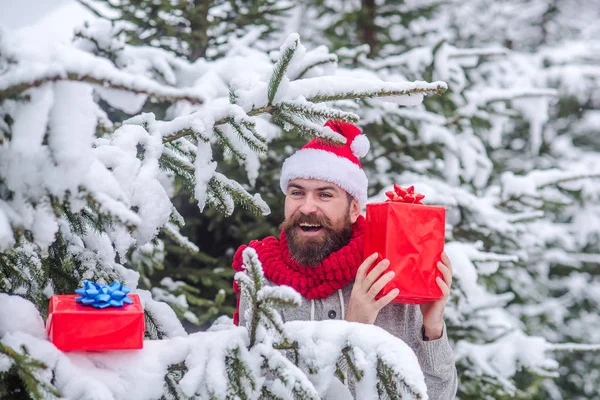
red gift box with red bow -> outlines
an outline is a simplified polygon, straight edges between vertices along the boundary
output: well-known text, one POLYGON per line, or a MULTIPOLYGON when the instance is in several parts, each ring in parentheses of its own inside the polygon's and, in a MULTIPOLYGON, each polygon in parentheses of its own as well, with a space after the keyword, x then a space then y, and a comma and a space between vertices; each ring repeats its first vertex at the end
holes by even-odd
POLYGON ((128 294, 134 304, 129 304, 122 307, 110 307, 103 309, 94 308, 80 304, 75 301, 76 295, 53 295, 50 299, 46 328, 49 339, 60 351, 91 351, 137 349, 142 349, 145 326, 144 313, 138 295, 128 294))
MULTIPOLYGON (((394 191, 386 192, 388 198, 386 202, 366 204, 365 258, 376 252, 380 254, 378 261, 385 259, 391 261, 387 271, 395 271, 395 277, 380 291, 377 300, 396 288, 400 290, 399 295, 392 301, 398 303, 421 304, 440 299, 443 294, 436 281, 436 277, 444 278, 437 266, 444 248, 445 218, 445 208, 438 206, 422 205, 423 195, 414 193, 414 187, 405 189, 394 184, 394 191)), ((375 262, 371 268, 375 267, 375 262)))

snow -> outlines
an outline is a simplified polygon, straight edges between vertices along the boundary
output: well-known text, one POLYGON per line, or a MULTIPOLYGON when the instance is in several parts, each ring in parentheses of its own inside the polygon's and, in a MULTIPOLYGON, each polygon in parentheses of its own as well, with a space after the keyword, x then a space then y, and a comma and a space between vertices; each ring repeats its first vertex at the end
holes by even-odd
MULTIPOLYGON (((453 262, 456 277, 447 314, 448 325, 468 332, 455 348, 459 363, 470 373, 483 373, 514 390, 513 375, 521 368, 554 377, 559 370, 553 353, 597 350, 599 297, 595 270, 600 233, 598 132, 598 44, 597 11, 583 0, 570 5, 558 1, 556 16, 542 2, 490 4, 475 0, 444 5, 430 18, 403 21, 400 14, 378 19, 378 23, 396 26, 389 31, 395 43, 387 44, 378 57, 368 58, 365 45, 330 53, 322 29, 335 19, 326 13, 318 19, 308 5, 295 9, 290 33, 281 31, 281 48, 267 55, 254 27, 220 47, 227 57, 190 63, 158 48, 132 47, 114 36, 119 26, 95 20, 72 45, 69 41, 85 10, 78 3, 53 1, 31 7, 30 2, 4 4, 0 32, 0 91, 21 83, 31 88, 0 98, 0 251, 9 253, 31 288, 3 277, 0 283, 14 294, 53 295, 52 279, 37 284, 35 277, 45 275, 47 251, 59 233, 64 238, 75 278, 118 278, 134 289, 141 275, 126 264, 164 258, 164 245, 155 237, 161 229, 193 252, 199 249, 178 232, 182 219, 172 203, 174 177, 159 168, 164 156, 175 160, 193 177, 198 208, 219 205, 227 215, 234 211, 233 191, 254 202, 263 214, 271 212, 267 203, 247 190, 258 182, 265 157, 279 158, 245 127, 253 123, 268 144, 283 133, 270 116, 266 107, 301 107, 320 116, 310 122, 292 115, 284 122, 287 130, 301 124, 317 135, 339 142, 341 137, 321 124, 332 113, 357 120, 384 138, 374 142, 366 160, 377 165, 369 177, 373 187, 386 188, 371 200, 381 199, 393 183, 415 184, 427 204, 444 205, 448 210, 446 250, 453 262), (138 113, 148 98, 172 101, 163 122, 150 114, 134 116, 121 125, 97 105, 100 98, 129 116, 138 113), (221 172, 215 126, 229 139, 237 155, 227 155, 243 169, 248 182, 235 182, 221 172), (278 56, 292 47, 296 50, 272 104, 268 105, 268 85, 278 56), (90 223, 78 231, 54 205, 58 202, 67 213, 104 214, 109 221, 100 233, 90 223), (356 97, 383 91, 396 94, 362 101, 329 101, 346 92, 356 97), (449 88, 443 102, 422 105, 424 95, 449 88), (96 44, 115 53, 114 62, 97 55, 96 44), (242 126, 243 140, 228 120, 242 126), (565 117, 563 106, 579 108, 565 117)), ((168 339, 147 341, 144 351, 113 354, 61 354, 46 341, 38 312, 21 297, 0 294, 0 341, 17 349, 24 342, 53 369, 57 386, 74 398, 120 398, 134 388, 142 399, 162 396, 167 364, 185 362, 188 369, 180 388, 187 396, 200 392, 226 398, 225 364, 207 365, 238 345, 256 373, 264 356, 273 367, 284 364, 291 382, 269 381, 266 385, 275 392, 288 395, 295 383, 320 396, 339 383, 325 364, 309 386, 300 368, 294 370, 279 353, 261 343, 251 355, 244 331, 224 323, 212 334, 186 335, 173 310, 158 299, 186 309, 186 298, 169 293, 180 286, 168 280, 150 292, 138 290, 147 311, 168 339), (24 319, 14 322, 15 312, 24 319)), ((333 356, 354 329, 360 337, 351 337, 365 349, 355 352, 356 360, 369 364, 377 351, 387 354, 370 339, 381 338, 400 353, 402 348, 390 338, 342 325, 291 325, 285 331, 303 341, 309 362, 322 363, 333 356), (322 335, 335 328, 341 334, 332 342, 322 335)), ((264 287, 260 297, 281 296, 294 303, 297 295, 264 287)), ((358 2, 328 3, 337 13, 357 11, 358 2)), ((429 4, 405 3, 401 12, 414 11, 429 4)), ((373 390, 373 376, 369 374, 358 390, 373 390)), ((598 378, 587 372, 580 378, 592 387, 598 378)), ((11 362, 0 356, 0 370, 6 370, 11 362)))
POLYGON ((377 377, 375 372, 376 358, 379 357, 393 369, 394 373, 404 377, 404 382, 410 391, 406 393, 405 388, 400 388, 402 395, 411 397, 413 392, 426 398, 426 390, 424 378, 418 367, 418 361, 414 353, 407 344, 380 328, 373 325, 367 325, 342 321, 322 321, 316 322, 295 321, 286 323, 286 333, 293 340, 299 342, 299 354, 307 360, 306 369, 318 372, 308 375, 320 394, 324 394, 334 378, 334 370, 331 366, 336 362, 343 348, 350 346, 354 348, 353 353, 358 368, 364 371, 365 375, 356 385, 356 398, 368 398, 371 394, 376 392, 377 377))
POLYGON ((145 311, 147 313, 151 316, 156 325, 167 338, 184 337, 188 335, 177 318, 172 308, 165 303, 153 299, 151 293, 141 289, 134 292, 140 296, 140 300, 145 311))
MULTIPOLYGON (((248 368, 248 375, 254 377, 254 390, 250 381, 245 385, 249 398, 257 398, 265 379, 260 372, 263 359, 268 360, 270 369, 279 369, 286 377, 285 383, 277 379, 267 384, 275 393, 285 393, 286 389, 308 391, 315 399, 329 391, 336 396, 341 394, 329 387, 334 371, 329 365, 334 364, 343 348, 349 345, 362 348, 355 356, 358 366, 366 375, 356 386, 357 393, 373 393, 376 378, 371 375, 378 356, 401 376, 411 392, 426 398, 424 380, 415 355, 405 343, 377 327, 338 321, 330 321, 306 323, 292 321, 284 326, 284 335, 300 344, 299 353, 303 360, 302 367, 292 367, 290 361, 273 348, 268 335, 263 337, 265 341, 249 349, 248 330, 230 325, 230 320, 217 324, 211 331, 187 335, 180 326, 162 327, 169 337, 162 340, 145 340, 143 350, 133 350, 97 352, 59 352, 47 339, 43 321, 34 305, 21 297, 0 294, 0 322, 1 344, 17 349, 25 345, 29 354, 47 364, 51 369, 43 370, 38 378, 47 383, 51 382, 68 398, 117 399, 127 397, 133 399, 153 399, 161 396, 164 389, 163 379, 171 365, 184 364, 187 370, 176 386, 184 395, 229 399, 228 370, 229 357, 238 357, 248 368), (308 368, 319 368, 319 373, 306 375, 308 368), (21 316, 16 325, 13 316, 16 312, 21 316)), ((147 291, 138 290, 144 308, 155 321, 178 320, 162 314, 174 312, 163 303, 154 302, 147 291)), ((286 287, 263 287, 264 296, 299 298, 299 294, 286 287)), ((6 360, 0 357, 0 367, 5 368, 6 360)), ((251 252, 246 252, 245 257, 252 257, 251 252)))
POLYGON ((45 339, 47 338, 43 320, 34 305, 30 302, 19 296, 10 295, 5 293, 0 293, 0 338, 7 334, 21 332, 39 339, 45 339), (14 318, 15 315, 19 315, 19 318, 14 318))

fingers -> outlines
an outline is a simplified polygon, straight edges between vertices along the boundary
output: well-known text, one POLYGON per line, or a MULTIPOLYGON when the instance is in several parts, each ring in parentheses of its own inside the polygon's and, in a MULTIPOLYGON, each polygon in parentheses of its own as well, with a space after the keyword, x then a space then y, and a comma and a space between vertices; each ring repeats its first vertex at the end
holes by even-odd
POLYGON ((384 287, 386 285, 393 279, 395 275, 395 271, 389 271, 379 278, 371 287, 368 291, 368 294, 372 297, 370 298, 375 298, 377 295, 384 287))
POLYGON ((443 252, 441 255, 441 259, 444 264, 449 268, 451 273, 453 273, 453 269, 452 264, 446 252, 443 252))
POLYGON ((355 280, 357 284, 362 284, 363 280, 365 279, 366 273, 371 265, 375 262, 378 257, 378 253, 376 252, 375 252, 365 259, 361 265, 359 266, 355 280))
POLYGON ((387 294, 375 302, 376 308, 380 309, 387 305, 398 296, 398 295, 400 291, 396 288, 392 290, 387 294))
POLYGON ((365 278, 361 285, 365 292, 368 292, 373 284, 377 281, 381 274, 387 269, 391 262, 387 259, 384 259, 377 264, 368 274, 365 278))
POLYGON ((436 281, 438 285, 442 291, 443 295, 443 298, 448 298, 450 293, 450 291, 449 287, 444 281, 444 280, 437 276, 436 281))
POLYGON ((442 262, 438 262, 437 264, 437 268, 439 269, 443 276, 443 279, 446 284, 446 285, 450 287, 452 283, 452 272, 450 268, 442 262))

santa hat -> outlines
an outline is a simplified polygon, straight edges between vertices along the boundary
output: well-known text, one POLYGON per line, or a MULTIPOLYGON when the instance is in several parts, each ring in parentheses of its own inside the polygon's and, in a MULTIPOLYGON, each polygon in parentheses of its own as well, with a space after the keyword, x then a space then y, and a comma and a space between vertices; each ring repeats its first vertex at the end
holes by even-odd
POLYGON ((313 179, 327 181, 335 184, 344 190, 357 200, 361 208, 365 206, 367 199, 367 193, 368 181, 360 163, 359 159, 365 156, 369 150, 370 146, 368 139, 362 134, 358 127, 341 121, 329 120, 324 125, 346 137, 346 143, 342 145, 329 142, 319 138, 315 138, 283 162, 280 180, 280 186, 283 192, 287 193, 288 183, 294 179, 313 179))

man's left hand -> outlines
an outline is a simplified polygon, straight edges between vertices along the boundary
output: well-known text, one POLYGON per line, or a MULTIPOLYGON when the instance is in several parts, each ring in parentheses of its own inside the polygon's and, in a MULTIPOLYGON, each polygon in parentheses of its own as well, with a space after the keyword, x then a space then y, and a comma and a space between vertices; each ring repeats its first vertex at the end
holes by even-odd
POLYGON ((439 339, 443 333, 443 317, 445 306, 448 300, 450 292, 450 288, 452 283, 452 265, 446 253, 444 251, 441 256, 442 262, 438 262, 437 266, 444 278, 436 277, 436 282, 442 291, 443 295, 440 299, 432 302, 421 304, 420 307, 423 317, 424 336, 431 340, 439 339))

